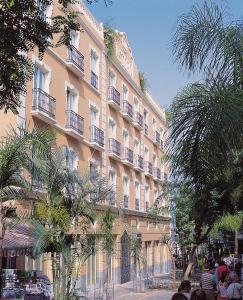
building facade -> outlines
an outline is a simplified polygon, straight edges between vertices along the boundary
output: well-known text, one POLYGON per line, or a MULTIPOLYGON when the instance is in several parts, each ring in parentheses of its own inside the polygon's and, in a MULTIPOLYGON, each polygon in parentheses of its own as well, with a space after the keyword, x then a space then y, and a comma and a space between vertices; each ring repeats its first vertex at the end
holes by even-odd
MULTIPOLYGON (((0 130, 0 135, 4 135, 10 124, 16 127, 24 123, 34 125, 53 128, 57 134, 57 144, 65 148, 69 154, 69 164, 71 168, 77 168, 82 173, 88 171, 97 172, 106 177, 113 190, 113 196, 105 205, 124 208, 125 219, 121 222, 117 222, 114 226, 114 237, 116 241, 116 249, 111 266, 111 275, 114 283, 122 283, 132 280, 132 266, 128 247, 127 236, 128 231, 133 233, 142 239, 142 249, 144 261, 143 267, 148 274, 168 273, 170 268, 170 256, 167 248, 160 243, 161 235, 165 233, 170 233, 170 216, 165 214, 159 218, 159 222, 155 224, 152 220, 148 221, 146 212, 162 192, 160 183, 167 179, 167 166, 163 159, 167 129, 165 111, 159 106, 148 92, 143 92, 140 85, 140 77, 125 33, 117 31, 113 58, 107 58, 107 51, 104 39, 104 28, 94 17, 83 3, 72 5, 75 10, 79 11, 80 32, 72 32, 71 36, 72 46, 68 49, 64 46, 54 49, 48 49, 43 60, 39 60, 37 51, 30 54, 35 67, 33 79, 27 86, 27 94, 21 97, 21 107, 17 116, 0 112, 3 121, 0 130)), ((104 279, 105 257, 101 252, 89 258, 81 270, 80 285, 87 288, 97 286, 104 279)), ((51 276, 51 268, 43 257, 35 261, 26 256, 21 268, 26 270, 39 269, 51 276)), ((46 15, 59 14, 58 5, 47 8, 46 15)), ((167 200, 164 195, 161 205, 168 206, 167 200)))

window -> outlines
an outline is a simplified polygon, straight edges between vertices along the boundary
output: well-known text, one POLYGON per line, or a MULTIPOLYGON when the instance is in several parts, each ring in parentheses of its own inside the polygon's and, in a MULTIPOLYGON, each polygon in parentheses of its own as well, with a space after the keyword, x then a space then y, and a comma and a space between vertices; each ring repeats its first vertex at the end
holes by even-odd
POLYGON ((112 170, 109 170, 109 184, 113 191, 117 190, 116 189, 116 173, 114 169, 110 169, 112 170))
POLYGON ((158 201, 157 197, 158 199, 158 191, 156 190, 154 190, 154 202, 157 202, 158 201))
POLYGON ((148 111, 147 113, 146 109, 144 109, 144 120, 145 124, 148 124, 148 111))
POLYGON ((67 88, 67 110, 72 110, 70 111, 78 112, 78 96, 76 92, 72 89, 71 88, 67 88))
POLYGON ((90 125, 93 126, 93 125, 97 127, 99 127, 99 112, 97 108, 98 107, 92 106, 90 108, 90 125))
POLYGON ((37 89, 45 90, 45 86, 46 72, 42 69, 44 68, 42 68, 36 64, 35 63, 34 70, 34 88, 37 89))
POLYGON ((114 120, 113 119, 109 119, 109 137, 112 138, 116 139, 116 124, 114 120))
POLYGON ((134 107, 135 111, 139 112, 139 103, 137 98, 135 96, 134 99, 134 107))
POLYGON ((149 151, 147 147, 145 145, 144 152, 144 157, 145 161, 149 161, 149 151))
POLYGON ((157 167, 157 159, 156 154, 153 154, 153 166, 156 167, 157 167))
POLYGON ((125 195, 129 196, 130 194, 130 180, 129 175, 128 177, 127 175, 123 177, 123 185, 124 195, 125 195))
POLYGON ((99 58, 95 51, 93 50, 91 50, 91 84, 94 88, 98 90, 98 84, 99 68, 99 58))
POLYGON ((128 101, 128 90, 126 86, 124 84, 123 86, 123 91, 122 89, 123 93, 123 99, 124 101, 128 101))
POLYGON ((134 143, 134 150, 135 154, 140 155, 140 142, 137 140, 135 140, 134 143))
POLYGON ((146 203, 148 203, 149 205, 150 201, 150 190, 148 186, 146 186, 145 189, 145 199, 146 203))
POLYGON ((70 44, 76 48, 79 48, 79 33, 73 30, 71 30, 70 35, 70 44))
POLYGON ((66 165, 67 168, 72 171, 76 169, 77 169, 78 163, 78 153, 74 150, 72 148, 68 148, 67 146, 65 147, 64 148, 64 153, 65 157, 66 165))
POLYGON ((140 199, 140 185, 138 181, 135 181, 135 197, 136 199, 140 199))
POLYGON ((125 130, 127 129, 123 130, 123 139, 124 147, 130 148, 129 147, 129 135, 127 130, 125 130))
POLYGON ((109 84, 111 87, 115 87, 116 85, 116 77, 113 71, 110 70, 109 73, 109 84))
POLYGON ((153 117, 153 125, 152 125, 153 127, 153 131, 156 131, 157 127, 156 126, 156 121, 153 117))
POLYGON ((98 176, 99 172, 99 161, 90 161, 90 168, 89 166, 90 171, 90 175, 96 177, 98 176))

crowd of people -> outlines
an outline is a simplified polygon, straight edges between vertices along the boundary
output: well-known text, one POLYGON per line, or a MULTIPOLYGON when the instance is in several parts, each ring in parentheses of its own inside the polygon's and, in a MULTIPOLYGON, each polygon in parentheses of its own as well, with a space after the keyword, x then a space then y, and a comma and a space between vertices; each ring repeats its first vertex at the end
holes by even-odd
POLYGON ((187 280, 182 281, 178 289, 178 292, 173 295, 171 300, 238 300, 242 300, 243 290, 242 280, 243 272, 242 273, 243 267, 241 262, 239 259, 235 264, 228 266, 223 259, 220 262, 216 263, 213 269, 208 270, 204 270, 201 276, 200 284, 200 288, 192 290, 191 285, 191 281, 187 280))

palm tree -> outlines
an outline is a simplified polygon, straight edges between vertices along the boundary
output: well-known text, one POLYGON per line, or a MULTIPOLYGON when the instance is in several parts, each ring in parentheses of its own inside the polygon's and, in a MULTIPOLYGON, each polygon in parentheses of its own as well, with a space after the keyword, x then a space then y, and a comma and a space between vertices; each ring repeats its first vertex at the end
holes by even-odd
POLYGON ((169 152, 172 175, 180 182, 186 183, 190 190, 193 197, 193 207, 192 212, 194 220, 198 220, 194 231, 196 243, 190 257, 192 262, 196 247, 205 239, 219 216, 228 211, 232 212, 236 209, 236 205, 230 201, 230 195, 227 189, 227 178, 233 164, 235 153, 242 148, 243 123, 243 92, 242 88, 243 78, 242 66, 243 58, 243 31, 241 22, 226 23, 223 10, 215 4, 210 2, 205 2, 202 6, 194 5, 189 13, 182 15, 178 22, 172 41, 172 51, 176 62, 178 62, 180 67, 194 73, 200 71, 204 79, 200 82, 190 84, 180 91, 171 105, 169 127, 170 131, 169 152))
POLYGON ((0 148, 0 271, 2 268, 2 253, 3 241, 6 229, 6 216, 8 209, 8 201, 11 200, 21 199, 26 200, 34 200, 37 198, 30 191, 30 185, 24 176, 23 168, 25 167, 28 162, 28 157, 33 145, 38 146, 38 153, 41 154, 46 145, 53 140, 53 134, 48 130, 40 130, 36 127, 30 131, 28 129, 18 128, 18 130, 11 130, 6 137, 2 137, 0 148))
POLYGON ((61 148, 51 148, 45 159, 40 163, 33 161, 29 164, 30 170, 33 174, 41 195, 41 201, 36 205, 35 214, 36 221, 32 222, 34 229, 34 245, 31 253, 36 257, 44 252, 51 252, 51 258, 55 299, 68 299, 74 295, 81 264, 95 251, 95 244, 96 236, 90 232, 90 226, 96 219, 96 213, 95 208, 96 204, 104 202, 108 196, 110 190, 107 186, 106 180, 99 177, 99 175, 89 174, 82 175, 76 170, 71 170, 66 164, 69 153, 61 148))

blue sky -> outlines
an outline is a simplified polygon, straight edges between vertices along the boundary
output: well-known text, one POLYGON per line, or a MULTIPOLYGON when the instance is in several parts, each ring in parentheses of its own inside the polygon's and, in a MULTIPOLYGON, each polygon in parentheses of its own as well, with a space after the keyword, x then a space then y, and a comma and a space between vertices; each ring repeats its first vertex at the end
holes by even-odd
MULTIPOLYGON (((179 71, 177 65, 173 63, 169 47, 169 42, 178 17, 183 13, 188 12, 193 3, 203 3, 203 0, 114 0, 112 5, 105 7, 103 0, 99 0, 99 2, 91 5, 89 8, 99 22, 107 22, 114 28, 127 33, 130 45, 133 51, 133 55, 139 70, 145 73, 148 79, 149 89, 157 101, 164 107, 168 107, 179 89, 189 82, 194 80, 195 77, 184 72, 179 71)), ((243 19, 243 0, 216 0, 217 3, 222 4, 227 7, 227 11, 231 20, 236 20, 243 19)))

